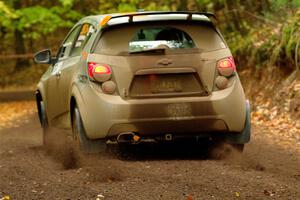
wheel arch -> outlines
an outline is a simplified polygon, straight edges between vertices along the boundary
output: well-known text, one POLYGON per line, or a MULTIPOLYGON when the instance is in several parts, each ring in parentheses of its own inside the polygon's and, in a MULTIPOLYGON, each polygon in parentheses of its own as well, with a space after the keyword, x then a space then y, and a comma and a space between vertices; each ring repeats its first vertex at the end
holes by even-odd
POLYGON ((231 134, 227 134, 225 139, 228 143, 237 144, 245 144, 249 142, 250 142, 251 136, 251 109, 249 100, 246 100, 246 117, 243 131, 241 133, 237 134, 238 133, 231 134))

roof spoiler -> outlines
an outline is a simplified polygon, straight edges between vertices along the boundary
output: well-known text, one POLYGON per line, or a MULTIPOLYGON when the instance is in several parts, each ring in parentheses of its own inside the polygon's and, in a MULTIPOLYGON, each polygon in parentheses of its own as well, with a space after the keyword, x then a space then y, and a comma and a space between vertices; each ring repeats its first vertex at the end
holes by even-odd
POLYGON ((150 11, 146 12, 136 12, 132 13, 115 15, 111 16, 107 15, 103 20, 102 25, 105 25, 109 20, 119 18, 125 17, 129 17, 128 23, 132 23, 133 21, 133 17, 138 16, 149 15, 153 15, 170 14, 187 14, 187 20, 192 20, 192 16, 195 15, 203 15, 209 18, 213 18, 213 19, 217 20, 216 16, 212 13, 208 12, 201 12, 183 11, 150 11))

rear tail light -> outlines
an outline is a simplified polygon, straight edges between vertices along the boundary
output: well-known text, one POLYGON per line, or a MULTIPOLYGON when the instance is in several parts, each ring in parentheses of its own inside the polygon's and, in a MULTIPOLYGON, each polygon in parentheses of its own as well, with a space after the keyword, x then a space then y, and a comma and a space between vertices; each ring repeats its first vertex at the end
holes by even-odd
POLYGON ((110 66, 106 65, 98 64, 93 62, 89 62, 88 65, 88 74, 91 79, 101 82, 104 82, 110 79, 112 74, 110 66))
POLYGON ((89 62, 88 65, 88 74, 91 79, 101 83, 101 86, 103 93, 110 94, 114 94, 116 90, 116 83, 109 79, 113 78, 112 77, 112 71, 110 66, 108 65, 99 64, 94 62, 89 62))
POLYGON ((218 61, 217 66, 218 74, 219 74, 216 78, 215 82, 217 87, 222 90, 228 87, 230 77, 235 74, 236 70, 236 66, 233 57, 231 57, 233 56, 222 59, 218 61))
POLYGON ((236 70, 235 62, 234 61, 233 57, 230 57, 223 59, 217 62, 219 63, 217 65, 218 71, 220 74, 221 75, 227 77, 231 77, 229 76, 233 75, 236 70))

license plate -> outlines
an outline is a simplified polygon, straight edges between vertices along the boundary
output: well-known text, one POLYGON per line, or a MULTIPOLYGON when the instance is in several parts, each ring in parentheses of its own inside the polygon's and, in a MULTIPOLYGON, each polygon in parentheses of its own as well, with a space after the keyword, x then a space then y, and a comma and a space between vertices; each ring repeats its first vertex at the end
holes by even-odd
POLYGON ((196 73, 189 73, 183 74, 160 74, 140 75, 136 75, 134 78, 130 88, 130 96, 134 98, 151 97, 162 97, 188 95, 202 95, 204 90, 203 89, 200 82, 198 81, 196 73))
POLYGON ((182 92, 182 88, 181 81, 172 79, 159 79, 151 82, 151 92, 154 93, 167 93, 178 92, 182 92))

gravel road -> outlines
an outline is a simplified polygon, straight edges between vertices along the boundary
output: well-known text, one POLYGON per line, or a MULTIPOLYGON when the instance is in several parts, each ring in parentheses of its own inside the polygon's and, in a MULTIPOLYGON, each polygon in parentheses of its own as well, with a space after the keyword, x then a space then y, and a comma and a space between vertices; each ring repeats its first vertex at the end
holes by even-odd
POLYGON ((19 124, 15 127, 4 128, 0 129, 0 199, 7 195, 12 199, 113 199, 132 200, 155 199, 180 199, 184 200, 205 199, 300 199, 300 158, 299 143, 282 139, 283 145, 278 144, 278 136, 269 134, 269 128, 262 125, 253 125, 253 135, 251 143, 247 145, 243 155, 234 154, 226 159, 214 159, 206 154, 206 147, 184 146, 179 145, 164 147, 155 146, 140 148, 138 152, 131 150, 129 156, 119 156, 120 152, 101 155, 95 155, 85 156, 75 152, 66 151, 63 146, 53 151, 46 151, 42 146, 42 132, 35 111, 22 116, 17 116, 19 124))

